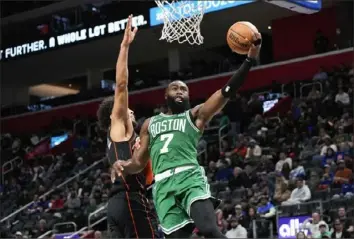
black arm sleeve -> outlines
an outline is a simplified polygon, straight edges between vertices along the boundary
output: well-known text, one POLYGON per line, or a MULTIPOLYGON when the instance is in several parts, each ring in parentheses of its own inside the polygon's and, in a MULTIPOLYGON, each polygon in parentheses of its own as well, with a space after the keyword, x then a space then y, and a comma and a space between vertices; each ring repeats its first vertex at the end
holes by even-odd
POLYGON ((222 94, 225 98, 229 98, 234 95, 235 95, 237 91, 242 85, 246 79, 246 77, 249 71, 254 63, 255 60, 250 58, 246 58, 246 59, 240 67, 236 72, 229 80, 226 85, 222 88, 222 94))

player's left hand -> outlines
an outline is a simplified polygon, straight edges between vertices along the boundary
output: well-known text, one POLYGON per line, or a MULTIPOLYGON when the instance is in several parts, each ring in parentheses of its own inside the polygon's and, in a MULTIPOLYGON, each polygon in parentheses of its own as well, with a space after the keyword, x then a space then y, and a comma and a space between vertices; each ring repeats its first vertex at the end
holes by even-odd
POLYGON ((138 28, 136 26, 132 31, 132 19, 133 15, 129 15, 127 23, 125 30, 123 39, 121 45, 121 46, 126 47, 128 47, 133 41, 137 32, 138 28))
POLYGON ((252 40, 253 43, 250 48, 248 53, 248 57, 254 59, 256 59, 258 56, 261 48, 261 44, 262 38, 260 33, 255 33, 252 40))
POLYGON ((115 178, 117 176, 119 177, 123 176, 124 171, 124 167, 128 165, 129 163, 126 161, 118 160, 113 164, 112 168, 111 179, 115 178))

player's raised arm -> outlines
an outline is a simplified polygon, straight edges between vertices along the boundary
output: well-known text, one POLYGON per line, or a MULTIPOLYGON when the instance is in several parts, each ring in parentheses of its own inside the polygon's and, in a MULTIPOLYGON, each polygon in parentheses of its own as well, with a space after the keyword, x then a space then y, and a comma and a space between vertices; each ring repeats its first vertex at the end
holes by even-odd
POLYGON ((252 45, 248 53, 248 56, 241 66, 236 72, 229 80, 225 86, 221 89, 215 92, 204 104, 193 109, 192 113, 195 117, 196 121, 195 122, 197 127, 202 130, 207 123, 211 120, 213 116, 219 112, 225 105, 228 101, 230 97, 234 96, 239 89, 243 84, 246 79, 246 77, 256 58, 258 56, 261 45, 261 36, 259 33, 255 33, 252 45))
POLYGON ((133 31, 131 30, 132 24, 132 15, 129 15, 123 39, 120 48, 120 50, 116 65, 116 86, 115 90, 114 103, 113 107, 112 114, 113 119, 121 119, 125 121, 128 119, 128 59, 129 47, 135 37, 137 30, 135 27, 133 31))
POLYGON ((140 133, 140 147, 135 150, 132 158, 126 161, 124 161, 118 160, 113 166, 114 169, 118 176, 121 176, 122 172, 126 174, 136 174, 144 170, 144 169, 148 162, 149 158, 149 149, 148 149, 150 141, 149 140, 149 135, 148 130, 150 119, 147 119, 143 124, 140 133))

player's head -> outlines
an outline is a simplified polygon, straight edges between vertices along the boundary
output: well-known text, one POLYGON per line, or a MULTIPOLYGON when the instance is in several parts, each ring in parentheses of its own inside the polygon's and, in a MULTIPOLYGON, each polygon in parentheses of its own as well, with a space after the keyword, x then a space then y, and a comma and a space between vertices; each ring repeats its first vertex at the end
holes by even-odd
POLYGON ((168 86, 165 93, 165 97, 166 103, 170 111, 174 114, 182 113, 190 108, 189 95, 189 91, 188 87, 184 82, 180 81, 172 81, 168 86))
POLYGON ((100 105, 98 110, 97 113, 98 122, 99 126, 102 130, 107 131, 110 126, 111 122, 110 116, 113 108, 114 101, 114 97, 112 96, 104 99, 100 105))
MULTIPOLYGON (((107 132, 111 124, 111 116, 114 103, 114 97, 112 96, 104 99, 100 105, 97 113, 98 123, 101 129, 107 132)), ((134 112, 130 109, 128 109, 128 114, 133 123, 133 125, 135 128, 137 124, 135 118, 134 112)))

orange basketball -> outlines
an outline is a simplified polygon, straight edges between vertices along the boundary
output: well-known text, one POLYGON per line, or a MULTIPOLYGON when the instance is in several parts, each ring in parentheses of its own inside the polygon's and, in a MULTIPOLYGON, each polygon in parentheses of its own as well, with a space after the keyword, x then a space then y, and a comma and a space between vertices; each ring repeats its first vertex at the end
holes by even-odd
POLYGON ((252 23, 244 21, 239 21, 241 22, 237 22, 230 27, 227 34, 227 42, 232 51, 242 55, 246 55, 248 53, 254 33, 258 33, 258 30, 252 23))

